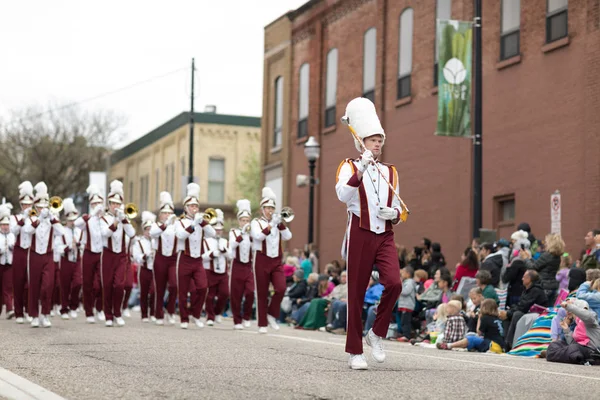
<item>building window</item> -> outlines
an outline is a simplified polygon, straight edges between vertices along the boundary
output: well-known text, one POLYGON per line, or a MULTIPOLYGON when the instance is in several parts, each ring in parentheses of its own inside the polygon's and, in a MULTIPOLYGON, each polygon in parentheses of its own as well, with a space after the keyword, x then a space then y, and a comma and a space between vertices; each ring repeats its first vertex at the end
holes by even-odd
POLYGON ((209 161, 208 182, 208 204, 224 204, 225 194, 225 159, 215 159, 211 158, 209 161))
POLYGON ((413 24, 413 8, 408 8, 402 12, 400 17, 399 42, 399 68, 397 86, 397 99, 402 99, 411 95, 411 83, 412 61, 413 24))
POLYGON ((549 43, 568 36, 568 0, 548 0, 547 3, 546 30, 546 42, 549 43))
POLYGON ((283 112, 283 77, 279 76, 275 81, 274 96, 274 127, 273 144, 273 148, 280 148, 282 145, 282 134, 283 112))
POLYGON ((502 0, 501 6, 502 15, 500 53, 500 59, 503 60, 516 56, 520 53, 520 0, 502 0))
POLYGON ((129 183, 129 193, 127 194, 131 202, 132 201, 133 203, 134 199, 133 197, 134 195, 134 183, 135 182, 131 181, 129 183))
POLYGON ((156 208, 160 207, 160 169, 157 168, 155 172, 155 197, 157 202, 157 206, 156 208))
POLYGON ((139 206, 140 210, 147 210, 148 208, 149 181, 149 177, 150 176, 146 175, 140 178, 140 197, 139 206))
POLYGON ((337 84, 338 56, 338 50, 335 48, 330 50, 327 56, 326 88, 325 101, 326 105, 325 116, 325 127, 329 127, 336 124, 336 106, 337 84))
POLYGON ((308 136, 308 128, 309 98, 310 65, 307 62, 300 67, 299 74, 299 111, 298 128, 297 137, 302 138, 308 136))
POLYGON ((451 20, 451 16, 452 0, 437 0, 436 4, 436 8, 435 45, 434 43, 435 50, 434 77, 433 76, 434 87, 438 86, 438 68, 439 52, 437 32, 437 20, 451 20))
POLYGON ((375 100, 376 70, 376 60, 377 56, 376 49, 376 28, 370 28, 365 32, 363 46, 364 55, 363 62, 363 97, 370 99, 373 103, 375 100))

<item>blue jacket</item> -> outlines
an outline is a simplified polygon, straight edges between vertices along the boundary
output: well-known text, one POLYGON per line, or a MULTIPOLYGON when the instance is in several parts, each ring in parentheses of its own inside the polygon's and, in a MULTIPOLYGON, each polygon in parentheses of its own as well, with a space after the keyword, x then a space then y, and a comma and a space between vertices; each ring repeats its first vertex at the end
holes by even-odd
POLYGON ((364 301, 366 303, 372 304, 376 304, 380 299, 382 295, 384 288, 383 284, 377 283, 376 284, 368 288, 365 294, 364 301))
POLYGON ((596 312, 596 314, 600 316, 600 292, 596 291, 590 291, 590 285, 588 282, 584 282, 579 288, 576 293, 577 299, 585 300, 589 305, 592 310, 596 312))

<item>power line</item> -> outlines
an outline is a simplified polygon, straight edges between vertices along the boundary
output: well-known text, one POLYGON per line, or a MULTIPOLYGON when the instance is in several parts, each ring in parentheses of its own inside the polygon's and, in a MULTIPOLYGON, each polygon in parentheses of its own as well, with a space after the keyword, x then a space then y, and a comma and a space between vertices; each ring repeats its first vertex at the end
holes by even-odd
POLYGON ((58 107, 50 109, 34 115, 21 118, 21 121, 26 120, 37 118, 44 115, 55 111, 59 111, 65 109, 70 108, 74 106, 105 97, 128 90, 141 85, 175 74, 185 70, 189 70, 191 68, 188 66, 163 74, 152 77, 112 91, 103 93, 92 97, 58 107))

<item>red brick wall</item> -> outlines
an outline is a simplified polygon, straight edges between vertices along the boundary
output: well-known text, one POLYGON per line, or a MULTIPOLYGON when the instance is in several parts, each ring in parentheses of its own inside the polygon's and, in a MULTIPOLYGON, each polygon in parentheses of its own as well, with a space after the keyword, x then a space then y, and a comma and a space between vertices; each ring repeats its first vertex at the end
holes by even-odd
MULTIPOLYGON (((397 242, 412 248, 424 235, 440 243, 452 267, 471 238, 471 218, 472 142, 468 139, 437 137, 433 135, 436 119, 437 96, 433 91, 435 1, 332 0, 313 7, 294 21, 294 37, 311 28, 310 36, 293 44, 290 157, 291 178, 287 190, 297 217, 292 226, 294 234, 291 247, 303 247, 307 237, 308 189, 295 187, 295 175, 308 173, 307 161, 303 153, 303 144, 296 141, 298 106, 298 71, 303 62, 311 64, 309 134, 317 137, 323 148, 317 171, 319 182, 316 199, 316 236, 323 264, 338 258, 346 217, 344 205, 338 201, 334 191, 336 169, 342 159, 357 156, 350 134, 338 123, 334 131, 323 133, 325 66, 320 64, 330 49, 337 46, 339 52, 336 120, 342 116, 349 100, 362 94, 363 34, 371 26, 377 27, 378 48, 376 102, 387 136, 383 159, 397 165, 400 175, 401 195, 412 211, 409 221, 395 229, 397 242), (398 28, 400 13, 408 6, 414 7, 412 102, 400 106, 396 105, 396 81, 398 66, 398 28)), ((516 223, 528 221, 537 237, 543 237, 550 229, 549 196, 556 188, 561 191, 563 200, 562 231, 570 253, 578 253, 586 230, 600 225, 600 134, 600 98, 598 81, 600 60, 597 2, 569 2, 569 45, 546 53, 541 50, 545 39, 545 2, 521 2, 521 62, 499 70, 500 1, 485 1, 483 11, 483 67, 483 148, 484 166, 483 211, 485 228, 493 228, 494 197, 514 193, 516 202, 516 223)), ((470 20, 473 1, 455 1, 452 8, 453 18, 470 20)))

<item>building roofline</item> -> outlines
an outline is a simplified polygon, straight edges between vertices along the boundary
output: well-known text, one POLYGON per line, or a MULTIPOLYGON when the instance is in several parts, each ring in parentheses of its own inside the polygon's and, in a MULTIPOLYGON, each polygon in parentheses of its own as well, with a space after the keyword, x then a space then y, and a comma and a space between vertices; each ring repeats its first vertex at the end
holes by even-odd
MULTIPOLYGON (((170 120, 120 149, 113 152, 111 156, 111 166, 124 159, 129 157, 161 139, 184 125, 189 124, 190 118, 190 112, 183 112, 170 120)), ((194 113, 194 124, 213 124, 252 127, 261 127, 261 117, 206 113, 194 113)))
POLYGON ((297 9, 289 11, 267 24, 264 28, 266 31, 270 27, 284 18, 288 18, 291 21, 311 8, 315 5, 321 2, 323 0, 309 0, 297 9))

